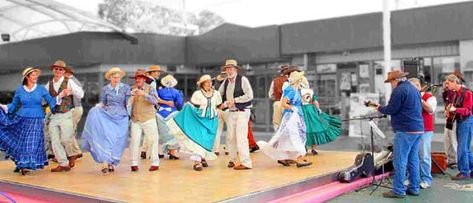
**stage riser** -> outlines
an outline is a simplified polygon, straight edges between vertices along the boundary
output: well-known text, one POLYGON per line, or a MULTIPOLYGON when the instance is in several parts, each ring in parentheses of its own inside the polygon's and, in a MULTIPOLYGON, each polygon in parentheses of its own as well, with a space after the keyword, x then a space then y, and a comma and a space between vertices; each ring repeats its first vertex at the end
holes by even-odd
POLYGON ((280 187, 269 190, 261 191, 238 197, 220 201, 222 203, 250 203, 267 202, 278 199, 301 192, 328 184, 338 180, 338 175, 339 171, 333 173, 324 175, 323 176, 310 178, 296 183, 280 187))
POLYGON ((16 183, 11 183, 0 181, 0 191, 10 193, 17 194, 23 196, 32 198, 43 201, 51 202, 55 202, 80 203, 116 203, 119 201, 112 201, 103 199, 96 197, 92 197, 84 196, 76 194, 70 194, 63 192, 56 191, 43 189, 25 185, 23 185, 16 183))

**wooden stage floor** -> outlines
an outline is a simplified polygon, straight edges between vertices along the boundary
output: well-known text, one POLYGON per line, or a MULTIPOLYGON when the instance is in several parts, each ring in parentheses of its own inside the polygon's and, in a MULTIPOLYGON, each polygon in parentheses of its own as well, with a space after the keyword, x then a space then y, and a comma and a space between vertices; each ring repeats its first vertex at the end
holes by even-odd
POLYGON ((94 162, 87 152, 83 158, 77 161, 76 166, 70 172, 54 173, 49 172, 51 167, 55 167, 57 163, 53 163, 44 170, 36 171, 26 176, 22 176, 17 173, 13 173, 14 165, 12 161, 0 161, 0 181, 34 186, 49 190, 86 196, 99 197, 106 200, 124 202, 212 202, 221 201, 262 191, 269 190, 296 183, 314 177, 326 175, 347 168, 353 164, 356 153, 352 152, 324 151, 319 151, 319 155, 306 157, 315 164, 314 165, 302 168, 290 167, 284 167, 269 159, 261 151, 251 154, 255 167, 251 170, 237 171, 226 167, 229 156, 221 155, 214 161, 209 161, 209 167, 199 172, 192 170, 192 163, 185 155, 181 154, 181 160, 175 160, 161 159, 160 171, 149 172, 149 160, 142 161, 139 172, 131 172, 128 159, 128 152, 125 152, 122 162, 114 173, 101 174, 99 165, 94 162))

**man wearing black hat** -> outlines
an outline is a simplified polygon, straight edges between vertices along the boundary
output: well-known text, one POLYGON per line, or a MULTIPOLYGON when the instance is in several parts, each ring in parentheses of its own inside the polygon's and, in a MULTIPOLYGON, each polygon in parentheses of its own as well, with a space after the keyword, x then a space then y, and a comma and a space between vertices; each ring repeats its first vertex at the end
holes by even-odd
POLYGON ((288 77, 286 70, 288 69, 288 65, 281 65, 280 68, 280 75, 273 79, 268 94, 269 98, 273 100, 273 125, 275 132, 278 128, 282 117, 282 109, 280 100, 282 95, 282 88, 285 81, 287 81, 288 77))

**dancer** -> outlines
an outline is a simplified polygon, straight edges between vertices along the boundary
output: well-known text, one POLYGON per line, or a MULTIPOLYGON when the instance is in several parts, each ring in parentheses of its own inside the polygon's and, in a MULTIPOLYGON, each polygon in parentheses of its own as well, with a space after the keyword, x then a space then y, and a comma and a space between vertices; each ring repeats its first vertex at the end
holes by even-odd
POLYGON ((172 102, 172 105, 168 105, 168 103, 160 103, 158 110, 157 119, 159 130, 160 137, 163 142, 163 153, 169 155, 169 159, 174 160, 179 159, 176 152, 178 149, 178 145, 174 136, 169 133, 169 128, 166 123, 170 119, 175 116, 178 110, 182 109, 183 103, 183 96, 182 92, 174 88, 177 84, 177 80, 171 75, 167 75, 161 79, 162 88, 158 89, 158 95, 159 99, 172 102))
POLYGON ((248 129, 248 123, 250 115, 250 108, 252 107, 253 91, 250 83, 248 79, 239 73, 240 68, 237 64, 236 60, 230 59, 226 61, 225 66, 222 67, 226 73, 227 77, 220 86, 219 91, 222 96, 223 103, 221 108, 227 108, 229 112, 226 120, 229 143, 230 160, 227 166, 236 170, 246 170, 252 168, 252 161, 249 154, 248 129), (236 165, 237 156, 239 154, 240 164, 236 165))
POLYGON ((155 105, 158 105, 158 98, 156 90, 152 86, 145 83, 147 77, 144 70, 140 69, 136 71, 134 78, 136 83, 132 88, 130 101, 131 111, 131 132, 130 153, 131 171, 135 172, 139 170, 139 166, 140 146, 141 136, 143 132, 147 138, 148 147, 151 153, 151 166, 148 171, 154 171, 159 170, 159 159, 158 155, 159 145, 159 139, 158 128, 156 120, 156 112, 155 105))
POLYGON ((300 84, 303 78, 303 72, 293 71, 290 76, 289 79, 290 86, 285 89, 284 90, 281 103, 282 108, 284 108, 281 124, 275 134, 269 142, 259 141, 258 143, 264 153, 272 159, 285 166, 290 166, 292 160, 296 160, 296 167, 303 167, 311 165, 312 163, 305 160, 304 156, 306 153, 305 147, 306 137, 306 128, 303 117, 300 89, 300 84))
POLYGON ((56 105, 56 101, 67 95, 67 90, 63 90, 54 100, 45 87, 37 84, 38 78, 42 70, 31 67, 28 67, 22 71, 22 85, 17 88, 11 104, 5 105, 0 104, 0 150, 5 152, 8 157, 14 161, 17 169, 23 176, 32 170, 42 169, 43 167, 48 165, 44 144, 44 118, 45 114, 41 104, 43 99, 49 104, 50 108, 54 110, 56 105))
POLYGON ((182 110, 173 118, 168 123, 172 133, 176 138, 182 147, 181 151, 185 153, 191 154, 191 158, 194 162, 193 169, 200 172, 204 167, 208 167, 207 160, 213 160, 217 158, 216 154, 212 152, 218 125, 218 115, 217 108, 222 102, 220 93, 212 88, 212 83, 210 75, 202 75, 197 83, 199 90, 195 91, 192 96, 190 101, 192 105, 186 104, 182 110))
POLYGON ((271 81, 270 89, 268 93, 269 98, 273 100, 273 126, 275 132, 279 127, 282 115, 282 109, 280 100, 283 92, 282 89, 284 82, 286 82, 288 78, 288 73, 286 72, 289 66, 287 65, 281 65, 280 68, 280 74, 278 77, 274 78, 272 82, 271 81))
MULTIPOLYGON (((80 158, 83 156, 77 140, 77 128, 83 114, 83 109, 81 101, 81 98, 74 96, 73 98, 73 102, 74 108, 72 109, 73 131, 72 142, 72 146, 71 151, 66 151, 66 154, 70 160, 72 156, 76 159, 80 158)), ((74 76, 74 71, 72 67, 68 65, 64 76, 70 80, 73 80, 76 84, 82 88, 82 85, 79 80, 75 77, 74 76)))
POLYGON ((318 145, 329 143, 333 141, 340 135, 341 131, 341 119, 337 117, 328 115, 321 110, 318 102, 318 98, 314 91, 310 88, 309 83, 306 77, 304 77, 301 83, 302 105, 302 109, 306 126, 306 130, 307 138, 306 146, 310 149, 310 153, 314 155, 318 154, 315 147, 318 145))
POLYGON ((129 131, 129 114, 127 108, 127 102, 131 95, 130 86, 119 81, 127 74, 118 67, 114 67, 105 73, 105 78, 111 82, 103 88, 100 97, 100 103, 90 110, 87 117, 84 129, 82 134, 84 142, 83 148, 90 152, 95 161, 102 164, 102 168, 101 170, 103 173, 114 172, 115 168, 119 163, 124 150, 126 148, 129 131))
POLYGON ((75 164, 76 156, 67 157, 67 152, 72 152, 73 150, 74 124, 73 126, 72 111, 74 107, 73 101, 75 97, 80 99, 84 97, 84 92, 81 87, 72 80, 64 76, 66 71, 68 68, 64 61, 59 60, 50 66, 50 67, 53 72, 53 79, 48 82, 45 87, 49 91, 50 95, 54 97, 64 90, 66 90, 67 96, 62 98, 61 104, 56 106, 53 112, 50 116, 49 124, 48 126, 52 149, 56 159, 59 165, 55 168, 50 170, 52 172, 60 172, 69 171, 75 164))
MULTIPOLYGON (((149 66, 147 71, 146 74, 148 77, 147 81, 145 82, 153 87, 157 90, 161 89, 161 83, 159 83, 159 78, 164 71, 163 71, 159 65, 153 65, 149 66)), ((147 149, 148 151, 147 145, 148 147, 147 141, 147 137, 145 134, 145 137, 144 137, 141 149, 141 157, 142 159, 146 159, 147 157, 147 149)), ((158 102, 162 103, 163 101, 160 99, 158 99, 158 102)), ((163 155, 159 155, 160 158, 165 156, 163 155)))

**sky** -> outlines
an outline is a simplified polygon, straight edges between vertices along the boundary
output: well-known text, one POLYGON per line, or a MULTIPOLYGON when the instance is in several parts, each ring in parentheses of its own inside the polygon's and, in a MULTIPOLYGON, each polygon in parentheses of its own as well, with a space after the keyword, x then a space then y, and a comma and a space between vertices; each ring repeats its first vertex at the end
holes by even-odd
MULTIPOLYGON (((185 8, 186 11, 197 13, 203 10, 209 10, 218 14, 224 18, 226 22, 252 27, 280 24, 331 18, 345 16, 375 12, 380 12, 382 9, 382 4, 383 0, 140 0, 148 3, 160 5, 176 9, 181 9, 185 8)), ((389 0, 390 6, 392 10, 420 7, 459 2, 465 1, 463 0, 389 0)), ((104 0, 82 0, 78 1, 64 0, 55 0, 57 1, 96 14, 98 9, 98 4, 104 0)))

